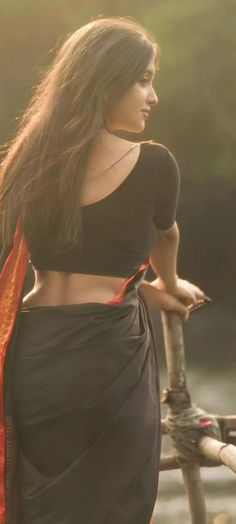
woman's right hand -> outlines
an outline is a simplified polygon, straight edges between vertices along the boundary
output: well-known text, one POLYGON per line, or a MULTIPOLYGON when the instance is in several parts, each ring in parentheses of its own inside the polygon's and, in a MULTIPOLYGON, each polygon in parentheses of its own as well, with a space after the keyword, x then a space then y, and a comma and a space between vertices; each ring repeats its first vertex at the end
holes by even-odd
POLYGON ((150 282, 144 281, 138 286, 141 292, 146 300, 149 307, 154 310, 159 310, 170 311, 174 312, 180 316, 181 320, 186 321, 189 317, 189 310, 187 306, 183 304, 180 300, 166 291, 157 289, 156 285, 154 280, 154 285, 150 282))
POLYGON ((181 320, 186 321, 188 320, 190 312, 188 307, 176 297, 170 294, 165 291, 155 288, 158 293, 156 297, 156 301, 160 309, 164 310, 165 311, 174 312, 180 316, 181 320))

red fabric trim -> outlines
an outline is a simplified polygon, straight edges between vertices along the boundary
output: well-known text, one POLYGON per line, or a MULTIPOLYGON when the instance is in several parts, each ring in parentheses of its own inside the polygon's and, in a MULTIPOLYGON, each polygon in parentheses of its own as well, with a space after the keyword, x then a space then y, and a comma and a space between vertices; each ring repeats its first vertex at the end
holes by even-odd
POLYGON ((4 366, 7 349, 12 336, 23 289, 28 263, 28 249, 24 238, 21 233, 19 225, 18 224, 15 234, 13 247, 6 261, 0 276, 0 324, 1 328, 0 339, 0 524, 6 524, 6 501, 5 482, 6 452, 5 442, 6 436, 4 405, 4 366))
POLYGON ((146 270, 149 265, 149 263, 144 263, 140 265, 138 269, 135 273, 125 280, 117 294, 106 304, 110 305, 116 304, 121 303, 125 295, 127 287, 133 280, 136 276, 138 274, 141 272, 145 272, 143 271, 146 270))

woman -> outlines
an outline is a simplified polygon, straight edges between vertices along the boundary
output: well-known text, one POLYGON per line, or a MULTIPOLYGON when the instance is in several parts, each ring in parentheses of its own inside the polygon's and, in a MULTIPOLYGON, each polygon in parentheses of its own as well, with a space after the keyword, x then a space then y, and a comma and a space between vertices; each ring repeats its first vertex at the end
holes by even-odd
POLYGON ((203 292, 192 284, 177 278, 176 267, 179 235, 175 217, 180 175, 175 159, 167 148, 153 141, 133 142, 119 137, 118 131, 142 133, 149 113, 158 101, 152 83, 159 61, 159 49, 152 36, 134 20, 115 17, 95 19, 71 35, 58 53, 23 118, 20 129, 1 166, 1 227, 3 258, 1 309, 5 336, 1 359, 3 369, 5 352, 4 385, 5 418, 2 424, 1 450, 7 474, 0 484, 1 523, 28 524, 149 524, 157 493, 160 445, 159 391, 155 344, 147 306, 176 311, 184 321, 188 318, 189 306, 203 299, 203 292), (22 291, 28 253, 35 271, 35 285, 27 295, 22 291), (149 264, 159 276, 151 283, 143 280, 149 264), (13 470, 12 451, 17 449, 17 461, 13 470), (13 249, 12 240, 16 229, 13 249))

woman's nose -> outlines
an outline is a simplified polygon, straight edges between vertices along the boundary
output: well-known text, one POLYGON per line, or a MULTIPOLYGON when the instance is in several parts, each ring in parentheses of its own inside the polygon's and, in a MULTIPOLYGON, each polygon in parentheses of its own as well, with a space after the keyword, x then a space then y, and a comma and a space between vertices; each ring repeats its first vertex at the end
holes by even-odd
POLYGON ((157 105, 158 103, 158 98, 155 91, 153 87, 152 86, 151 91, 149 98, 149 103, 152 105, 157 105))

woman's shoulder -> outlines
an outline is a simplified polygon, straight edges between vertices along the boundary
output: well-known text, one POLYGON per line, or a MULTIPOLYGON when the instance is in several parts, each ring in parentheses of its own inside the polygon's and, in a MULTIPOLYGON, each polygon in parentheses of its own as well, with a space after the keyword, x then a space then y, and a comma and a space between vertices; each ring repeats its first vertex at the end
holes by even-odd
POLYGON ((168 156, 169 152, 171 154, 168 148, 168 147, 163 144, 158 142, 153 139, 149 140, 140 142, 141 145, 142 143, 148 152, 149 150, 149 154, 157 157, 161 157, 163 158, 167 156, 168 156))
POLYGON ((180 173, 178 164, 174 155, 169 149, 166 145, 157 142, 153 140, 147 141, 142 141, 144 151, 143 155, 143 159, 145 167, 145 172, 148 177, 146 175, 146 180, 149 179, 152 189, 161 184, 161 186, 168 185, 179 184, 180 173))
POLYGON ((140 150, 139 160, 138 164, 143 167, 144 165, 146 169, 145 172, 149 171, 152 173, 151 177, 155 177, 155 174, 161 175, 165 172, 169 172, 170 176, 179 176, 179 169, 178 164, 174 155, 167 146, 162 143, 158 142, 154 139, 149 139, 151 140, 147 140, 132 142, 127 140, 126 143, 129 144, 129 147, 139 146, 140 150))
POLYGON ((154 167, 156 172, 158 170, 168 169, 169 166, 177 168, 177 162, 173 154, 166 145, 153 140, 149 140, 140 142, 143 153, 144 162, 152 168, 154 167))

